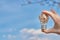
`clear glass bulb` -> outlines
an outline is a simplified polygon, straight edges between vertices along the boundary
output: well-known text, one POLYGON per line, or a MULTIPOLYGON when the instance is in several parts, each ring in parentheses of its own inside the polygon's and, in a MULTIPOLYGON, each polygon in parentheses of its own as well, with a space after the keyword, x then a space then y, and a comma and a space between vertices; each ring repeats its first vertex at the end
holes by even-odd
POLYGON ((46 29, 48 20, 48 15, 44 14, 41 14, 39 17, 41 25, 41 29, 43 30, 46 29))

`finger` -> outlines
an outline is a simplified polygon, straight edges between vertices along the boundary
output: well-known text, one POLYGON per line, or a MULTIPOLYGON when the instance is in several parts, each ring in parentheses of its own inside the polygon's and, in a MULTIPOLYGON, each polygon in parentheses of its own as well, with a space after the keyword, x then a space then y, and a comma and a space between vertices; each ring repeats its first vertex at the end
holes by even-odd
POLYGON ((57 19, 57 15, 55 13, 48 11, 44 10, 42 13, 50 16, 54 21, 54 22, 58 21, 55 19, 57 19))
POLYGON ((51 7, 51 12, 57 15, 55 9, 54 11, 51 7))
POLYGON ((50 15, 52 18, 53 16, 55 14, 49 11, 43 10, 45 11, 42 11, 43 14, 50 15))

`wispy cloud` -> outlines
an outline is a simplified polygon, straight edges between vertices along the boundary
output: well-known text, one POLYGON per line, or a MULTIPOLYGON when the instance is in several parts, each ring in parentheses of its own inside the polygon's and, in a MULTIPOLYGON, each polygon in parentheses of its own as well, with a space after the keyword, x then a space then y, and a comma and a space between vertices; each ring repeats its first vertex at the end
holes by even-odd
POLYGON ((11 33, 17 30, 15 29, 17 28, 3 28, 5 29, 0 29, 0 33, 11 33))
POLYGON ((14 35, 9 34, 7 35, 2 35, 3 39, 10 40, 15 40, 16 38, 16 36, 14 35))

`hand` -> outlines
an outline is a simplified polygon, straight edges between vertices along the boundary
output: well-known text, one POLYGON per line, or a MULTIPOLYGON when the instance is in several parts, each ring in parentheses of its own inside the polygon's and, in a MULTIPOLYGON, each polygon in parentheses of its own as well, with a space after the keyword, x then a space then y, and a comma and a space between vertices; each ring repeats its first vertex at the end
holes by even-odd
POLYGON ((53 19, 54 23, 54 27, 48 30, 44 29, 46 30, 42 30, 42 32, 49 33, 55 33, 60 34, 60 17, 52 8, 51 11, 45 11, 47 10, 42 11, 42 13, 47 15, 51 17, 53 19))

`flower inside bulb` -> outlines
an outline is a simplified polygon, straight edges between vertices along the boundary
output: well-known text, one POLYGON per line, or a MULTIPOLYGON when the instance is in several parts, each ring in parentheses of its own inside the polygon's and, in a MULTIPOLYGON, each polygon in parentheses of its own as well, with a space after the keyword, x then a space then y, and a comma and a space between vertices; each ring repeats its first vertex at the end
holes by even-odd
POLYGON ((39 18, 40 18, 40 22, 43 24, 46 24, 48 21, 48 15, 44 14, 41 14, 39 18))

